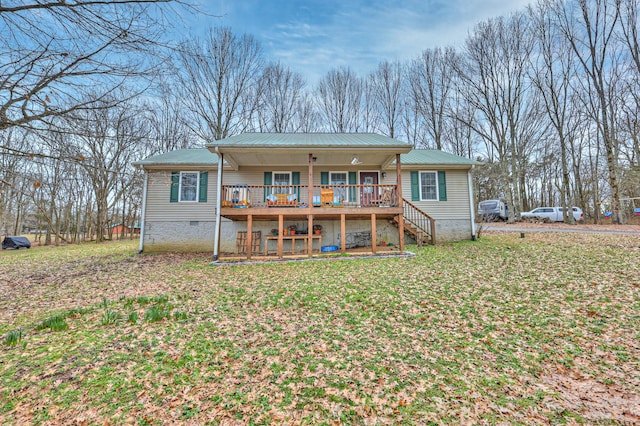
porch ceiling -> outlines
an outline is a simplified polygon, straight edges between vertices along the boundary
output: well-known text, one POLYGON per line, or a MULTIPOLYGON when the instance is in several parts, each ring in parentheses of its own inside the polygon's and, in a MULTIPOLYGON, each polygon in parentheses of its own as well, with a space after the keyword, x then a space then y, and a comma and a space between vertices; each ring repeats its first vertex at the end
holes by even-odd
POLYGON ((392 165, 396 157, 397 150, 389 151, 353 149, 328 150, 316 147, 302 150, 280 149, 250 150, 242 149, 234 150, 229 148, 217 151, 224 155, 224 159, 232 168, 237 170, 242 167, 267 165, 271 167, 286 166, 307 166, 310 153, 315 158, 314 167, 326 167, 330 166, 335 169, 357 166, 359 168, 383 169, 392 165), (355 156, 357 163, 353 163, 355 156))

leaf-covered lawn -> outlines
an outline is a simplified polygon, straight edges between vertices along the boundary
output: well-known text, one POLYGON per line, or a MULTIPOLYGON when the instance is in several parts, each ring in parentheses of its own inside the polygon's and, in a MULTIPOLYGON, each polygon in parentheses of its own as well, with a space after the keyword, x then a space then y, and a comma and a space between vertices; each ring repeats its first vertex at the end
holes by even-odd
POLYGON ((210 266, 210 254, 135 255, 135 242, 37 249, 0 253, 0 418, 3 424, 59 423, 204 424, 423 424, 497 423, 546 424, 570 423, 640 423, 640 242, 637 237, 567 234, 487 235, 479 241, 410 249, 417 253, 413 258, 369 259, 226 266, 210 266))

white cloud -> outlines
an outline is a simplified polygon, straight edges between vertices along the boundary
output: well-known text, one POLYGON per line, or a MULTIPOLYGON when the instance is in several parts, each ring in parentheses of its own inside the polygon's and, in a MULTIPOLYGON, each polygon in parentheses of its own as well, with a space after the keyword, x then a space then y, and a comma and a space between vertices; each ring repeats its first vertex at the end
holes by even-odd
POLYGON ((427 48, 450 46, 460 47, 476 24, 490 18, 508 14, 526 7, 530 0, 356 0, 309 2, 260 0, 248 2, 252 7, 244 7, 241 12, 225 1, 227 15, 219 23, 254 35, 264 44, 268 59, 278 60, 305 75, 312 85, 332 68, 346 64, 362 76, 375 69, 379 62, 386 60, 408 60, 419 56, 422 51, 427 48))

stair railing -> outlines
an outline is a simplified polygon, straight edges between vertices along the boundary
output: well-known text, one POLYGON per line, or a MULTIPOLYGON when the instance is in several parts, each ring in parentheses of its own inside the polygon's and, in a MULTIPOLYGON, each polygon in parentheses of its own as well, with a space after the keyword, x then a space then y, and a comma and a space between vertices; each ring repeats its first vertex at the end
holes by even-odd
POLYGON ((404 214, 405 230, 415 236, 417 244, 421 245, 427 242, 432 245, 434 245, 436 240, 436 232, 435 219, 431 217, 409 201, 402 197, 404 214))

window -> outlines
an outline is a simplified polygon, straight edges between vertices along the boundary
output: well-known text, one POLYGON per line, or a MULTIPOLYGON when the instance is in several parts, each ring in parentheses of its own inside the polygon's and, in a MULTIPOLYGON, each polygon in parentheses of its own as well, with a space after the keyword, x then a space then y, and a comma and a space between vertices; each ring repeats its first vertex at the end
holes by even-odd
POLYGON ((438 200, 438 185, 437 172, 420 172, 420 200, 427 201, 432 201, 438 200))
POLYGON ((292 191, 291 185, 292 181, 292 176, 291 172, 273 172, 273 185, 278 186, 287 187, 285 188, 275 188, 274 191, 276 193, 291 193, 292 191))
POLYGON ((289 172, 274 172, 273 175, 273 184, 276 185, 286 186, 290 185, 291 181, 291 173, 289 172))
POLYGON ((172 171, 171 176, 170 195, 169 200, 171 203, 184 202, 196 202, 207 203, 208 171, 203 171, 199 172, 195 171, 186 172, 172 171))
POLYGON ((264 201, 267 201, 269 196, 273 194, 295 194, 297 199, 299 200, 301 195, 300 186, 300 171, 264 171, 264 183, 265 187, 264 192, 264 201))
POLYGON ((447 201, 446 175, 446 171, 419 171, 410 171, 411 191, 411 201, 447 201))
MULTIPOLYGON (((347 172, 330 172, 329 177, 330 175, 329 183, 332 185, 347 185, 347 176, 348 176, 347 172)), ((341 200, 346 200, 346 187, 340 188, 334 188, 334 196, 339 196, 341 200)))
POLYGON ((179 202, 198 202, 199 186, 199 172, 180 172, 179 189, 179 202))

